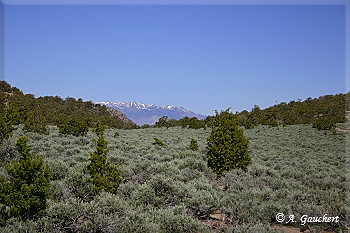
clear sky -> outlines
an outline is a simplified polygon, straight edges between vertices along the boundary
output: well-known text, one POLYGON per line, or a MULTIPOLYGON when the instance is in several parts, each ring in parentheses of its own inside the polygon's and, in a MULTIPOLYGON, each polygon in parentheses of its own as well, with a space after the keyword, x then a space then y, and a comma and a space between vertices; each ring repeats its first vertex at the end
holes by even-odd
POLYGON ((282 102, 345 92, 345 6, 340 5, 91 5, 5 5, 5 80, 25 93, 32 93, 37 96, 58 95, 64 98, 69 96, 86 100, 122 102, 135 101, 147 104, 182 106, 197 113, 213 115, 215 109, 224 110, 228 107, 232 107, 232 111, 250 110, 256 104, 263 108, 282 102))

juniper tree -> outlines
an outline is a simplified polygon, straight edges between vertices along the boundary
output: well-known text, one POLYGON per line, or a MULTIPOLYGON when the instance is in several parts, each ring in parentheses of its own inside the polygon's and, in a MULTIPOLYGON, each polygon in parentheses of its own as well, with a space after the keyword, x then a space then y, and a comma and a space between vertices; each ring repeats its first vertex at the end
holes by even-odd
POLYGON ((59 132, 62 134, 70 134, 74 136, 86 136, 86 135, 88 131, 88 127, 86 123, 87 122, 80 121, 73 119, 69 119, 71 120, 68 120, 61 125, 59 127, 59 132))
POLYGON ((154 142, 151 144, 156 145, 158 145, 162 147, 166 147, 166 144, 162 141, 159 139, 155 137, 154 138, 154 142))
POLYGON ((236 116, 229 112, 229 108, 225 111, 221 111, 220 115, 216 110, 216 115, 212 122, 212 131, 210 136, 207 140, 208 144, 207 149, 208 167, 212 168, 215 173, 220 177, 224 172, 233 169, 241 169, 245 170, 249 163, 250 163, 251 159, 248 153, 248 140, 244 137, 243 132, 238 126, 239 124, 236 116))
POLYGON ((317 128, 319 130, 329 130, 333 128, 335 128, 335 124, 332 118, 328 115, 325 115, 319 118, 314 122, 312 126, 315 128, 317 128))
POLYGON ((27 145, 28 139, 27 137, 20 137, 16 143, 15 149, 20 153, 21 157, 18 161, 12 160, 10 164, 7 164, 6 169, 8 174, 8 178, 2 178, 0 190, 0 202, 4 205, 9 207, 11 215, 6 217, 17 217, 23 220, 30 219, 41 216, 45 211, 47 207, 47 203, 46 200, 49 196, 50 183, 51 175, 49 171, 49 167, 43 163, 43 159, 36 155, 30 153, 31 146, 27 145))
POLYGON ((47 122, 45 117, 43 113, 40 110, 38 105, 29 115, 24 123, 24 125, 23 130, 29 132, 35 132, 41 134, 49 134, 49 132, 47 126, 46 127, 47 122))
POLYGON ((12 135, 12 132, 14 129, 10 123, 6 121, 5 120, 3 116, 1 114, 0 117, 0 141, 2 141, 2 140, 7 138, 12 135))
POLYGON ((90 153, 91 157, 90 158, 90 163, 87 168, 93 180, 94 185, 97 192, 104 190, 107 192, 116 193, 118 187, 121 181, 120 172, 117 165, 112 164, 107 160, 106 155, 108 151, 109 151, 107 147, 108 141, 105 140, 103 130, 105 129, 99 121, 93 131, 97 134, 98 138, 97 140, 93 140, 96 146, 96 150, 90 153))
POLYGON ((189 146, 191 150, 196 151, 198 151, 199 147, 198 149, 198 144, 197 140, 196 140, 192 138, 190 144, 190 146, 189 146))
POLYGON ((95 125, 95 126, 93 130, 94 133, 99 137, 103 136, 104 133, 103 133, 106 127, 101 123, 102 122, 98 120, 95 125))

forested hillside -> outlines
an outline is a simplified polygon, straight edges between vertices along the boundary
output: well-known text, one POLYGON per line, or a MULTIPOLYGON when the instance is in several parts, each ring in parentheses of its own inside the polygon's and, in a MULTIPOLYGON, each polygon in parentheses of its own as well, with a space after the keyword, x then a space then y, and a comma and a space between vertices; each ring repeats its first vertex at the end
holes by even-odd
POLYGON ((115 114, 110 114, 105 106, 96 105, 90 101, 84 101, 80 98, 77 100, 70 97, 63 99, 58 96, 48 96, 35 98, 33 94, 25 94, 15 87, 11 87, 11 85, 4 81, 0 81, 0 115, 8 125, 13 125, 24 124, 27 131, 40 132, 46 132, 45 126, 48 124, 59 126, 68 121, 73 121, 80 122, 88 127, 92 127, 98 120, 105 125, 111 127, 127 129, 135 128, 137 126, 134 123, 127 119, 122 119, 115 114))
MULTIPOLYGON (((294 101, 293 100, 288 103, 283 102, 279 104, 263 109, 256 105, 249 111, 245 110, 241 112, 236 112, 240 125, 246 128, 252 128, 259 125, 268 125, 272 127, 280 125, 285 125, 312 124, 314 128, 323 129, 329 129, 334 128, 336 123, 343 123, 347 121, 345 112, 350 110, 349 106, 350 98, 350 92, 346 94, 327 95, 317 98, 309 98, 303 101, 300 100, 294 101)), ((205 120, 200 120, 194 117, 191 118, 185 117, 179 120, 169 119, 164 115, 153 127, 172 127, 179 126, 193 128, 204 128, 210 126, 213 116, 207 116, 205 120)), ((146 124, 143 128, 149 127, 146 124)))
POLYGON ((342 123, 346 121, 345 112, 349 106, 346 106, 346 99, 349 99, 350 93, 345 94, 327 95, 312 99, 311 97, 303 101, 299 100, 286 103, 284 102, 262 110, 258 106, 254 106, 250 112, 246 111, 243 111, 238 114, 238 118, 242 125, 248 126, 251 125, 255 126, 261 124, 275 126, 280 124, 285 125, 308 124, 314 124, 318 119, 327 118, 333 123, 342 123))
MULTIPOLYGON (((25 124, 28 131, 39 132, 42 126, 48 124, 59 126, 70 120, 74 120, 79 122, 83 122, 88 127, 92 127, 99 119, 105 126, 126 129, 139 128, 134 123, 126 118, 122 113, 91 102, 87 102, 69 97, 63 99, 58 96, 48 96, 36 98, 31 94, 24 95, 17 87, 11 87, 6 81, 0 81, 0 116, 10 125, 25 124)), ((350 92, 346 94, 327 95, 316 98, 309 98, 303 101, 299 100, 295 101, 285 102, 263 109, 256 105, 249 111, 236 112, 239 123, 246 128, 251 128, 260 125, 276 126, 281 125, 311 124, 315 127, 321 129, 327 129, 334 128, 336 123, 341 123, 346 122, 345 112, 350 110, 349 104, 350 100, 350 92)), ((205 119, 200 120, 195 117, 187 117, 177 120, 165 116, 160 118, 153 127, 172 127, 179 126, 193 128, 203 128, 210 127, 213 116, 209 116, 205 119)), ((152 126, 147 125, 143 125, 142 128, 147 128, 152 126)))

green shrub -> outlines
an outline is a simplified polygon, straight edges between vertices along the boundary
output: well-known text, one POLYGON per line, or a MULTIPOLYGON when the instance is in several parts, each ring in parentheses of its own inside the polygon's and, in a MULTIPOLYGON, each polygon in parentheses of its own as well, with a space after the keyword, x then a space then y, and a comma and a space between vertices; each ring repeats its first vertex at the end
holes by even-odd
POLYGON ((30 153, 31 146, 27 145, 28 138, 24 137, 20 137, 17 141, 15 149, 20 153, 21 157, 19 161, 13 161, 5 167, 9 175, 9 179, 5 179, 1 182, 0 193, 0 202, 10 208, 10 215, 22 219, 22 220, 29 219, 40 216, 45 212, 47 205, 46 200, 49 196, 49 191, 50 185, 49 180, 51 177, 48 166, 45 166, 41 157, 34 155, 30 153))
POLYGON ((319 118, 313 123, 313 127, 318 129, 319 130, 331 130, 329 129, 335 128, 335 124, 333 120, 330 116, 326 115, 323 116, 319 118))
POLYGON ((7 138, 12 135, 12 132, 14 129, 10 123, 5 121, 4 117, 0 115, 0 141, 7 138))
POLYGON ((247 129, 250 129, 254 127, 254 126, 250 120, 248 118, 247 120, 243 122, 243 126, 247 129))
POLYGON ((23 130, 27 132, 33 132, 41 134, 49 134, 48 128, 46 125, 47 123, 45 118, 43 114, 37 109, 35 110, 33 110, 27 118, 24 124, 23 130))
POLYGON ((150 125, 149 124, 145 124, 141 126, 141 129, 150 128, 150 125))
POLYGON ((116 193, 118 187, 121 181, 120 172, 117 165, 111 164, 106 158, 106 154, 108 151, 107 144, 109 143, 104 138, 103 133, 100 129, 96 129, 93 131, 98 132, 98 139, 93 141, 96 145, 96 150, 89 155, 91 155, 90 159, 90 163, 87 168, 93 180, 94 185, 97 192, 104 190, 107 192, 116 193))
POLYGON ((69 134, 75 136, 86 136, 86 135, 88 131, 88 127, 86 123, 84 122, 82 122, 73 119, 66 121, 66 122, 59 126, 59 133, 64 134, 69 134))
POLYGON ((102 132, 107 128, 101 123, 102 122, 98 120, 96 123, 94 129, 93 127, 93 131, 98 137, 103 136, 104 133, 102 132))
POLYGON ((241 169, 245 170, 249 163, 250 163, 251 159, 248 153, 248 140, 244 137, 243 132, 238 126, 238 122, 237 118, 234 114, 230 113, 228 108, 226 111, 223 111, 219 114, 216 110, 216 116, 213 121, 211 136, 207 139, 208 143, 208 150, 207 155, 208 161, 208 165, 219 177, 226 171, 233 169, 241 169))
POLYGON ((190 144, 189 148, 194 151, 198 151, 199 149, 197 140, 196 140, 192 138, 190 144))
POLYGON ((151 144, 156 145, 158 145, 162 147, 166 147, 166 144, 165 144, 159 139, 155 137, 154 136, 154 141, 156 141, 151 144))

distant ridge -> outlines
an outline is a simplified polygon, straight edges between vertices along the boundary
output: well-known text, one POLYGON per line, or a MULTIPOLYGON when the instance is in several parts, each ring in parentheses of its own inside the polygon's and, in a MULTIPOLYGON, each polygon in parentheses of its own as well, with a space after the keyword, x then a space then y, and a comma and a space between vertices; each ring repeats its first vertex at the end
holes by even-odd
POLYGON ((205 119, 206 117, 205 115, 197 114, 186 109, 182 107, 169 105, 165 106, 157 106, 153 104, 149 105, 132 101, 130 102, 120 102, 116 103, 112 102, 96 102, 96 104, 104 105, 109 108, 112 108, 118 110, 126 115, 130 119, 135 123, 141 126, 145 124, 153 125, 157 122, 159 118, 163 116, 167 116, 171 119, 175 119, 178 120, 186 116, 189 117, 196 117, 199 119, 205 119))

